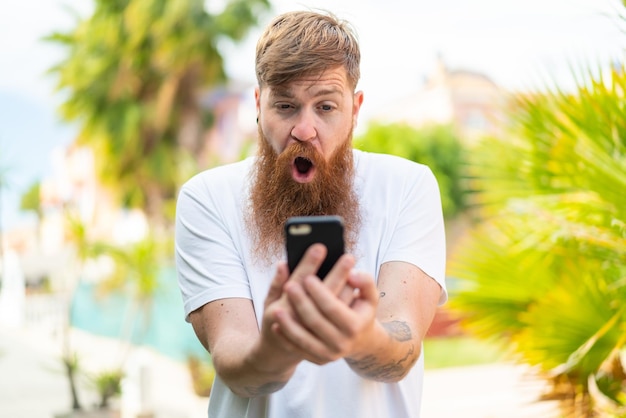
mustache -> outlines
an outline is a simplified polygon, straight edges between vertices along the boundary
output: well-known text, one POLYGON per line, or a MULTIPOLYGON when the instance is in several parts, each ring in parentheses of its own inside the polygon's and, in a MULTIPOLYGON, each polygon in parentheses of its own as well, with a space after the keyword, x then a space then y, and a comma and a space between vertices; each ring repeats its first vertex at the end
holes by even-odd
POLYGON ((313 164, 317 166, 321 165, 324 161, 323 157, 319 151, 312 145, 308 142, 293 142, 288 145, 277 157, 279 163, 285 163, 289 164, 295 160, 295 158, 300 157, 310 160, 313 164))

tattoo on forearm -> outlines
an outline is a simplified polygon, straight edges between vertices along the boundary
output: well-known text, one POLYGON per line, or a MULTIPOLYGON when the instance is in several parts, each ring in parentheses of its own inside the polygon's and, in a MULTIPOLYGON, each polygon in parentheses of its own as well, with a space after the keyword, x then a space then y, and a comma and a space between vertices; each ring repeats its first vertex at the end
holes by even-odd
MULTIPOLYGON (((414 344, 409 344, 408 349, 404 357, 381 365, 375 356, 368 356, 358 361, 349 359, 346 360, 350 366, 361 371, 365 377, 380 381, 387 381, 394 380, 403 376, 416 360, 414 344)), ((393 339, 400 342, 410 341, 412 337, 411 329, 405 322, 397 321, 392 321, 383 324, 389 335, 393 339)))
POLYGON ((390 321, 382 324, 392 338, 398 341, 402 342, 410 340, 412 337, 411 329, 406 322, 398 321, 390 321))
POLYGON ((386 364, 378 364, 378 359, 374 356, 368 356, 358 361, 347 359, 348 364, 361 371, 362 375, 368 378, 379 381, 391 381, 401 377, 406 373, 407 366, 405 364, 408 359, 411 364, 413 363, 414 346, 411 344, 408 351, 404 357, 396 361, 396 360, 390 362, 386 364))
POLYGON ((249 397, 255 397, 268 395, 273 393, 285 386, 286 382, 270 382, 257 387, 249 386, 245 387, 244 390, 249 397))

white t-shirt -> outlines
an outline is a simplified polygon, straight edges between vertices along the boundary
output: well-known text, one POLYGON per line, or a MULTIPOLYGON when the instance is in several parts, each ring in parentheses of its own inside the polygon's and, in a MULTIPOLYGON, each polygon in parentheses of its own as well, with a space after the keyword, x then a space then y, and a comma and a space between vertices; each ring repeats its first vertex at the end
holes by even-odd
MULTIPOLYGON (((252 300, 259 326, 262 318, 263 305, 276 267, 257 263, 251 257, 251 246, 243 218, 254 157, 239 162, 215 168, 196 175, 182 187, 178 200, 176 222, 176 260, 180 290, 183 296, 185 315, 211 301, 226 298, 246 298, 252 300)), ((445 237, 439 190, 436 180, 428 167, 397 157, 354 150, 355 166, 355 185, 360 201, 362 224, 355 253, 357 260, 356 269, 369 272, 376 280, 381 264, 391 261, 404 261, 416 265, 441 285, 440 304, 448 298, 445 286, 445 237)), ((419 417, 423 375, 423 355, 407 376, 397 383, 381 383, 359 377, 342 359, 320 367, 305 361, 300 363, 287 385, 271 395, 248 399, 235 395, 216 377, 209 403, 209 418, 257 417, 278 418, 340 418, 419 417)))

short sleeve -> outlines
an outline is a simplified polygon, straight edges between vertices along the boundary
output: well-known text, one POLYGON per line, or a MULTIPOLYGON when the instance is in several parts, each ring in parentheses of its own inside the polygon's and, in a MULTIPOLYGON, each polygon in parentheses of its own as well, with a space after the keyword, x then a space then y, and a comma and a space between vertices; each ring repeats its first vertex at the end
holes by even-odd
POLYGON ((446 252, 445 232, 440 193, 437 181, 431 170, 427 166, 413 164, 412 175, 403 176, 403 194, 397 203, 401 205, 398 211, 398 218, 386 253, 383 262, 398 260, 409 262, 417 266, 441 285, 442 291, 439 303, 443 304, 447 299, 447 291, 445 285, 445 274, 446 252))
POLYGON ((200 174, 191 179, 182 187, 177 200, 175 231, 175 255, 179 286, 183 298, 185 318, 194 310, 209 302, 224 298, 252 298, 250 288, 241 255, 237 249, 233 238, 236 233, 231 225, 236 222, 231 218, 236 214, 233 205, 223 201, 225 197, 233 194, 224 193, 225 181, 218 171, 212 170, 200 174))

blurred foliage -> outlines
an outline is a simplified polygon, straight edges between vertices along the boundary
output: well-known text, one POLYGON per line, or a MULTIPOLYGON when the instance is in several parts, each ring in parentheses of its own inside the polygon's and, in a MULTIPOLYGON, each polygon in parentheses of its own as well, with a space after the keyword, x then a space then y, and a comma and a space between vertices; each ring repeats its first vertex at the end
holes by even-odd
POLYGON ((424 340, 425 366, 426 369, 435 369, 442 368, 472 366, 484 364, 492 364, 495 362, 504 360, 503 354, 500 346, 495 342, 464 335, 465 336, 448 336, 437 338, 429 337, 424 340))
POLYGON ((210 356, 202 358, 192 355, 187 357, 187 366, 190 372, 194 393, 199 396, 204 397, 209 397, 215 377, 215 371, 210 356))
POLYGON ((463 176, 462 172, 464 164, 464 149, 459 139, 451 125, 435 125, 418 129, 405 124, 371 124, 365 133, 354 140, 354 147, 366 151, 396 155, 429 166, 438 180, 441 196, 444 216, 449 219, 462 212, 466 208, 464 188, 462 182, 463 176))
MULTIPOLYGON (((173 252, 173 239, 169 237, 157 237, 152 234, 148 234, 140 240, 123 244, 115 244, 95 239, 91 235, 88 227, 75 212, 66 209, 65 218, 65 240, 73 249, 77 265, 77 275, 68 286, 68 325, 70 325, 72 303, 78 284, 85 274, 87 263, 104 259, 110 261, 111 270, 101 269, 100 273, 101 277, 96 278, 99 284, 98 289, 100 297, 106 297, 116 293, 121 293, 133 300, 128 310, 124 312, 125 316, 119 336, 127 342, 142 342, 143 334, 137 336, 133 335, 136 329, 135 324, 140 318, 144 321, 139 330, 142 334, 148 328, 154 295, 160 290, 159 276, 173 252)), ((68 330, 64 330, 64 351, 67 355, 72 352, 68 330)), ((67 374, 71 384, 73 378, 71 374, 67 374)), ((109 399, 102 399, 106 403, 109 399)))
POLYGON ((39 241, 41 237, 41 226, 44 216, 40 194, 41 187, 40 182, 37 181, 30 186, 22 195, 20 201, 20 210, 25 211, 31 211, 35 213, 37 222, 37 237, 39 241))
MULTIPOLYGON (((119 292, 130 298, 132 302, 125 311, 119 334, 120 339, 128 343, 143 343, 144 334, 152 320, 150 316, 154 297, 160 286, 159 280, 161 272, 173 251, 171 238, 157 237, 149 233, 141 240, 124 244, 112 244, 108 242, 94 239, 89 228, 75 212, 66 208, 65 215, 65 240, 72 247, 77 265, 76 277, 68 280, 67 287, 68 314, 67 329, 63 329, 63 358, 72 396, 73 409, 82 409, 78 397, 76 379, 78 368, 76 352, 72 349, 69 329, 72 325, 71 320, 74 299, 78 285, 84 278, 88 263, 105 260, 110 261, 111 270, 100 269, 98 280, 99 297, 109 297, 119 292), (141 320, 140 327, 135 325, 141 320), (76 359, 73 363, 68 361, 76 359)), ((98 408, 107 410, 111 399, 121 394, 122 371, 125 359, 121 358, 119 368, 104 370, 92 375, 91 380, 100 397, 98 408)))
MULTIPOLYGON (((160 288, 159 278, 164 267, 166 267, 165 260, 170 260, 173 252, 173 244, 172 239, 157 238, 156 236, 149 234, 139 241, 122 245, 115 245, 99 242, 90 245, 95 254, 106 257, 113 261, 113 270, 100 281, 98 288, 99 296, 104 297, 112 294, 119 293, 129 296, 133 302, 130 309, 126 314, 125 324, 127 329, 123 330, 123 337, 128 341, 134 341, 135 320, 142 317, 144 322, 138 330, 143 333, 147 330, 151 319, 148 314, 152 311, 152 304, 156 293, 160 288)), ((140 342, 143 335, 138 335, 140 342)))
POLYGON ((27 189, 21 197, 20 205, 20 209, 26 211, 34 211, 37 215, 38 219, 42 217, 42 211, 40 197, 40 182, 35 182, 27 189))
MULTIPOLYGON (((126 329, 122 330, 121 336, 129 342, 137 340, 132 335, 137 318, 143 318, 144 322, 139 331, 146 330, 151 319, 148 314, 152 311, 153 296, 159 291, 160 285, 159 279, 162 271, 171 260, 171 255, 173 251, 173 240, 172 236, 162 237, 149 233, 140 240, 121 244, 113 244, 107 241, 98 240, 90 236, 88 226, 69 210, 66 214, 66 241, 72 245, 79 265, 78 280, 81 280, 87 263, 99 260, 110 261, 111 269, 101 269, 101 277, 97 277, 98 285, 97 289, 99 297, 106 297, 118 293, 128 296, 132 301, 131 308, 125 313, 126 317, 124 323, 126 329)), ((77 283, 70 292, 74 294, 77 283)))
POLYGON ((171 221, 168 209, 174 199, 179 185, 195 171, 194 160, 203 146, 205 111, 198 105, 203 89, 209 89, 225 81, 223 61, 218 48, 220 41, 227 39, 239 41, 255 23, 261 12, 269 6, 268 0, 230 0, 218 14, 207 13, 203 0, 96 0, 93 14, 85 19, 77 18, 75 28, 67 33, 55 33, 47 37, 48 41, 63 45, 68 51, 67 57, 50 70, 58 79, 58 88, 66 99, 60 109, 67 120, 78 121, 82 127, 77 142, 94 148, 100 179, 118 192, 120 201, 125 207, 138 207, 144 210, 153 224, 166 224, 171 221))
POLYGON ((573 94, 558 90, 520 96, 512 116, 514 123, 511 134, 505 139, 487 139, 471 152, 470 182, 482 221, 471 233, 449 265, 449 274, 459 280, 460 288, 450 304, 463 317, 469 330, 485 338, 499 337, 524 362, 537 367, 553 384, 554 396, 562 401, 564 417, 626 416, 626 375, 623 361, 626 349, 626 67, 621 63, 615 64, 602 75, 589 74, 579 79, 577 89, 573 94))
POLYGON ((103 409, 109 409, 111 399, 120 396, 122 392, 122 380, 124 375, 123 370, 115 369, 113 370, 104 370, 92 376, 91 379, 97 391, 100 398, 98 405, 98 408, 103 409))
POLYGON ((71 398, 71 410, 78 410, 83 409, 78 395, 77 384, 77 376, 80 366, 78 356, 74 353, 65 353, 62 357, 61 361, 64 367, 65 374, 68 379, 68 383, 70 388, 71 398))

